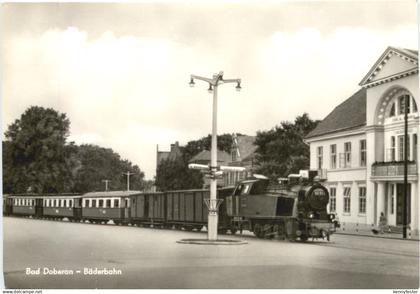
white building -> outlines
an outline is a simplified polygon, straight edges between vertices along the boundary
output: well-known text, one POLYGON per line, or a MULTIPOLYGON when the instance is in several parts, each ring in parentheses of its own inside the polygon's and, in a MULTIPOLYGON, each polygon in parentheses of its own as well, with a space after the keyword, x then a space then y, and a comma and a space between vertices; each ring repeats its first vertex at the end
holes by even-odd
POLYGON ((418 108, 419 103, 418 64, 418 51, 388 47, 359 84, 362 88, 338 106, 305 138, 310 145, 310 169, 320 169, 326 180, 325 185, 329 188, 331 196, 330 211, 335 211, 342 222, 366 226, 377 225, 381 211, 386 215, 389 226, 402 226, 404 158, 404 99, 407 94, 409 98, 408 133, 409 146, 408 156, 410 160, 408 170, 408 223, 411 229, 411 237, 419 239, 419 171, 418 156, 419 152, 418 138, 420 126, 418 108))

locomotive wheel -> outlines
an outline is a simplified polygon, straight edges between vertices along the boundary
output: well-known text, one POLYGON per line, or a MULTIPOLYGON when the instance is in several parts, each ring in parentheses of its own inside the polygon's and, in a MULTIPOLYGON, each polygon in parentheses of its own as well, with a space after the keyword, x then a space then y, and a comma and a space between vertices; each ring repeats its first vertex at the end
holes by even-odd
POLYGON ((221 234, 226 234, 227 230, 225 229, 218 229, 218 233, 221 234))
POLYGON ((261 238, 265 237, 264 236, 263 229, 261 225, 260 224, 256 224, 254 227, 253 231, 256 237, 261 238))

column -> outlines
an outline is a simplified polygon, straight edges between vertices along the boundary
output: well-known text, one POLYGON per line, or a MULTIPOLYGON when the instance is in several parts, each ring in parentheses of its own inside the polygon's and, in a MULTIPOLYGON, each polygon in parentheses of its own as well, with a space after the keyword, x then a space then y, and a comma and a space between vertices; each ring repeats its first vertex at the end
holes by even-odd
POLYGON ((380 182, 378 183, 377 196, 377 206, 376 215, 375 224, 378 224, 379 218, 382 212, 385 213, 385 196, 386 198, 385 191, 386 193, 385 186, 385 182, 380 182))
POLYGON ((411 200, 411 221, 410 225, 411 229, 411 238, 414 239, 419 239, 419 206, 418 208, 419 203, 418 196, 419 198, 418 191, 418 182, 412 182, 411 185, 411 196, 410 194, 411 200))
POLYGON ((375 214, 376 210, 375 203, 375 195, 376 191, 375 187, 376 183, 369 180, 367 180, 366 185, 367 183, 366 200, 366 220, 368 225, 374 224, 375 222, 375 214))

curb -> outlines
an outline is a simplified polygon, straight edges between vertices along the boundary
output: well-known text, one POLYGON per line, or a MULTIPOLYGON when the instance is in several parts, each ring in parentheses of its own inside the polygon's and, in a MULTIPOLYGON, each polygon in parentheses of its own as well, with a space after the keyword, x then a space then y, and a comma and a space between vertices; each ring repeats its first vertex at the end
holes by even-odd
POLYGON ((345 235, 358 236, 362 237, 377 238, 396 240, 410 241, 414 241, 419 242, 420 240, 416 239, 405 239, 401 237, 382 236, 376 235, 367 235, 354 233, 340 232, 336 232, 333 234, 345 235))
POLYGON ((248 242, 246 241, 241 240, 221 239, 216 240, 200 239, 182 239, 178 241, 175 242, 182 244, 186 244, 205 245, 241 245, 248 244, 248 242))

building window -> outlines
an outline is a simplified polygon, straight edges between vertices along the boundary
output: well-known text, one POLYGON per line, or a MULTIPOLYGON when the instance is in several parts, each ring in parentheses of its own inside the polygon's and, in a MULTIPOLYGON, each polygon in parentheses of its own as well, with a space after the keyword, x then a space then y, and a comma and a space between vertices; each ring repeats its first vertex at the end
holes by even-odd
POLYGON ((334 145, 330 145, 330 168, 332 169, 336 169, 337 154, 336 151, 336 144, 332 144, 334 145))
POLYGON ((389 117, 391 117, 395 116, 395 103, 393 103, 390 110, 389 117))
POLYGON ((360 166, 366 166, 366 160, 367 162, 366 153, 366 140, 360 140, 360 166))
POLYGON ((334 187, 330 188, 330 212, 333 213, 331 212, 336 212, 336 189, 337 188, 334 187))
POLYGON ((412 152, 413 156, 413 160, 417 161, 417 154, 418 156, 417 151, 418 145, 417 138, 417 134, 413 134, 413 150, 412 152))
POLYGON ((317 148, 317 152, 318 164, 318 169, 322 169, 323 161, 323 147, 321 146, 317 148))
POLYGON ((343 168, 347 168, 351 167, 351 142, 347 142, 345 143, 344 144, 344 153, 340 153, 340 167, 343 168))
POLYGON ((390 184, 390 188, 391 200, 391 210, 390 208, 391 214, 394 214, 394 200, 395 202, 394 197, 394 184, 390 184))
MULTIPOLYGON (((402 136, 398 136, 399 144, 399 161, 403 161, 404 159, 404 135, 400 135, 402 136)), ((408 145, 407 152, 407 158, 410 159, 410 136, 407 137, 408 140, 407 145, 408 145)))
POLYGON ((404 114, 405 112, 405 97, 407 97, 408 96, 407 102, 408 100, 407 109, 407 113, 410 113, 410 98, 408 95, 404 95, 404 96, 399 97, 399 114, 404 114))
POLYGON ((345 186, 343 195, 344 197, 344 207, 343 212, 346 213, 350 213, 351 195, 351 187, 346 187, 345 186))
POLYGON ((396 152, 395 151, 396 145, 395 136, 391 136, 391 140, 390 155, 390 161, 395 161, 395 156, 396 152))
POLYGON ((364 214, 366 213, 366 187, 359 187, 359 213, 364 214))

